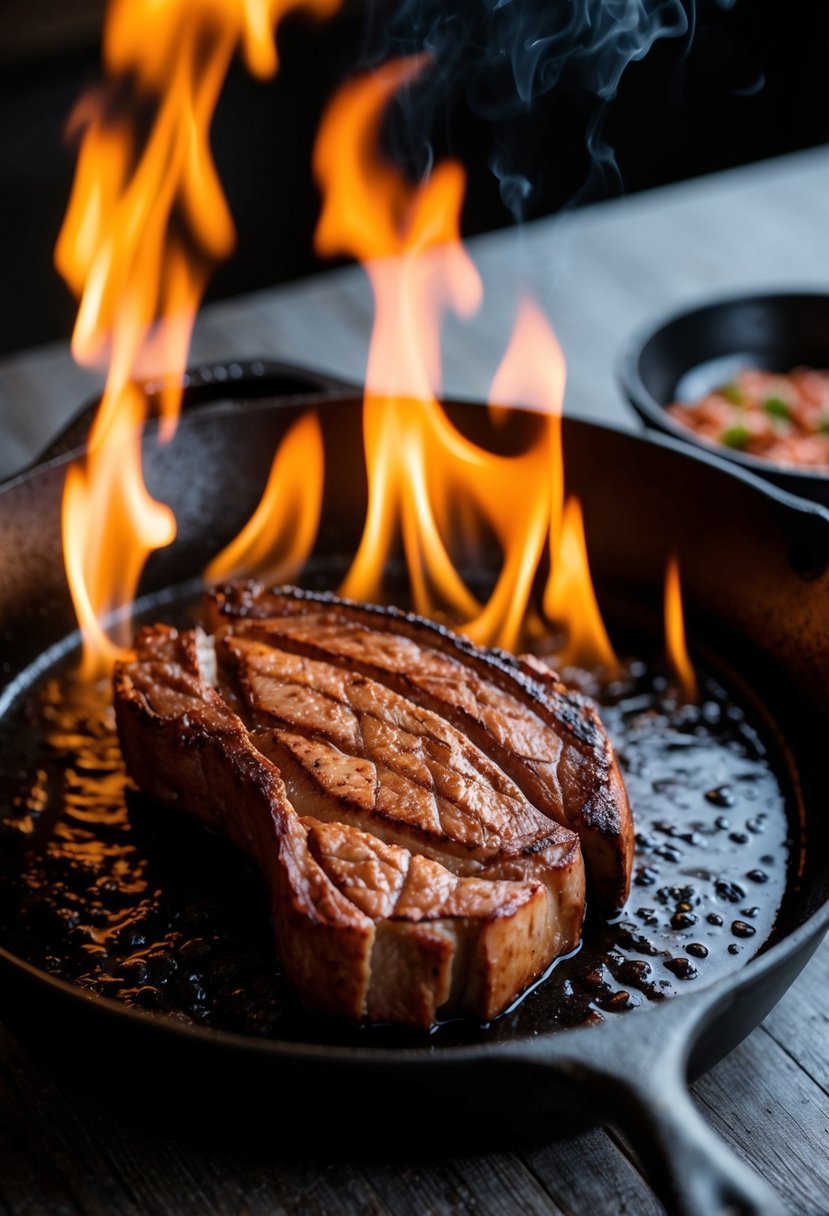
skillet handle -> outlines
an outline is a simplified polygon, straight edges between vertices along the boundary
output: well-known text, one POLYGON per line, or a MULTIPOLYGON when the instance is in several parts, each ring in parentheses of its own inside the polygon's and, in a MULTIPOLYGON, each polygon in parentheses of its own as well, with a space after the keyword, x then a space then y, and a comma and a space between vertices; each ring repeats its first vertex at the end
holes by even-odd
POLYGON ((670 1216, 784 1216, 787 1210, 776 1192, 729 1148, 704 1119, 689 1092, 687 1081, 689 1056, 706 1019, 706 1001, 698 1004, 690 996, 671 1002, 673 1009, 654 1010, 652 1014, 633 1026, 636 1014, 626 1015, 626 1025, 608 1023, 587 1030, 589 1049, 572 1052, 566 1036, 556 1036, 545 1046, 538 1042, 536 1060, 568 1084, 571 1103, 586 1104, 598 1122, 615 1127, 626 1138, 644 1167, 651 1186, 670 1216))
POLYGON ((646 1169, 651 1185, 671 1216, 785 1216, 786 1209, 776 1192, 729 1148, 704 1119, 689 1092, 684 1077, 684 1059, 669 1058, 663 1050, 650 1069, 634 1069, 628 1078, 615 1078, 617 1086, 611 1120, 630 1143, 646 1169))

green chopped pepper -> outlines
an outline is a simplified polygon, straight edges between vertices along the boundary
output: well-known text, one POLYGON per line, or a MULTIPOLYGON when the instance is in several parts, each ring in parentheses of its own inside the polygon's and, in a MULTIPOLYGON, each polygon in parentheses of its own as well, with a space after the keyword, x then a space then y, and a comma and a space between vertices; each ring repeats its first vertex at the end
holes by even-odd
POLYGON ((790 408, 788 403, 781 397, 777 395, 772 395, 764 399, 763 404, 763 408, 770 417, 780 419, 789 419, 790 415, 790 408))
POLYGON ((720 388, 719 393, 733 404, 740 406, 744 404, 744 395, 739 385, 735 382, 729 382, 720 388))
POLYGON ((723 431, 720 437, 720 441, 725 445, 735 449, 742 449, 746 447, 750 437, 749 431, 743 426, 739 425, 735 425, 727 428, 723 431))

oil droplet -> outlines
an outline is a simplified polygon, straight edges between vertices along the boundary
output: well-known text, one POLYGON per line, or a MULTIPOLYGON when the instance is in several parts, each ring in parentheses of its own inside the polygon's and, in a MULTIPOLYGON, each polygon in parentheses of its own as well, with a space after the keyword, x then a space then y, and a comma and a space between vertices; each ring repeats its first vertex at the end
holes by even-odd
POLYGON ((732 808, 735 804, 735 796, 730 786, 726 784, 715 788, 709 789, 704 796, 707 801, 713 805, 722 808, 732 808))
POLYGON ((667 960, 663 965, 676 976, 679 980, 690 980, 696 978, 698 972, 691 960, 685 957, 681 956, 667 960))

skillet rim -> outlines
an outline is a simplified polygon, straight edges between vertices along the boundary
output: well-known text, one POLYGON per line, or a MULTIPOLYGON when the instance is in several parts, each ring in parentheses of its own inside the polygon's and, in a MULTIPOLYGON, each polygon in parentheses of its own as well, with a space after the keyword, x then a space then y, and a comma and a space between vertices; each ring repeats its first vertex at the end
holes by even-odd
MULTIPOLYGON (((635 442, 666 449, 680 456, 706 465, 759 491, 790 511, 823 519, 829 527, 829 506, 772 482, 750 467, 734 464, 729 456, 721 456, 716 449, 692 445, 671 433, 652 430, 638 431, 621 424, 598 422, 584 416, 565 414, 562 419, 564 426, 600 430, 635 442)), ((210 401, 182 414, 178 421, 176 435, 183 428, 199 425, 199 419, 285 408, 313 407, 359 401, 362 397, 360 387, 343 385, 335 390, 313 391, 294 395, 241 401, 230 396, 210 401)), ((81 459, 86 453, 86 444, 80 444, 72 449, 37 458, 35 462, 0 482, 0 495, 44 472, 81 459)), ((445 404, 483 408, 481 401, 473 397, 453 396, 445 404)), ((158 419, 151 419, 143 426, 143 432, 151 435, 158 430, 158 419)), ((516 406, 516 410, 533 414, 544 413, 529 406, 516 406)))

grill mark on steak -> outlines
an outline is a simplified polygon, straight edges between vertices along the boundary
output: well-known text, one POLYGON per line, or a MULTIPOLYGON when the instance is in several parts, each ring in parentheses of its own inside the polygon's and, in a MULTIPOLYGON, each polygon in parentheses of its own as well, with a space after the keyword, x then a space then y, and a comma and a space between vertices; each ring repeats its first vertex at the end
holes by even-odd
POLYGON ((291 586, 283 586, 270 590, 253 580, 242 580, 215 586, 207 593, 207 624, 211 633, 218 632, 222 624, 234 626, 237 621, 266 619, 270 617, 325 608, 347 619, 363 619, 370 628, 389 631, 460 659, 474 670, 482 671, 486 678, 506 692, 513 692, 516 683, 528 696, 540 701, 540 709, 547 703, 557 729, 564 728, 583 744, 591 748, 603 732, 598 720, 583 717, 581 710, 587 700, 563 685, 553 673, 546 670, 543 678, 536 663, 499 649, 480 647, 443 625, 392 606, 359 603, 341 598, 330 592, 319 592, 291 586))
POLYGON ((253 735, 215 687, 209 640, 197 630, 181 633, 160 625, 138 635, 135 658, 117 664, 115 675, 115 714, 128 773, 152 797, 181 807, 223 831, 257 860, 270 886, 277 943, 285 974, 309 1003, 331 1014, 429 1027, 439 1014, 470 1013, 486 1019, 496 1015, 558 956, 578 943, 584 902, 584 875, 577 837, 557 827, 556 847, 540 853, 541 841, 514 857, 507 846, 492 851, 490 864, 475 877, 451 872, 441 862, 337 820, 323 822, 289 797, 278 767, 255 745, 253 735))
POLYGON ((269 591, 255 583, 239 583, 217 588, 208 597, 207 617, 214 632, 257 639, 284 652, 323 661, 366 676, 450 722, 497 763, 533 805, 555 821, 579 833, 597 901, 606 913, 623 906, 629 892, 633 853, 633 823, 624 786, 611 744, 589 699, 565 689, 551 669, 529 656, 517 659, 500 651, 482 650, 438 625, 392 608, 354 604, 326 594, 285 587, 269 591))
POLYGON ((537 811, 496 765, 447 722, 361 675, 345 672, 329 664, 287 654, 262 643, 229 635, 220 641, 221 669, 239 690, 250 723, 255 724, 252 741, 282 771, 292 802, 310 809, 319 819, 344 821, 389 843, 403 843, 460 874, 487 873, 510 863, 510 878, 547 882, 573 849, 574 837, 537 811))
POLYGON ((467 915, 470 898, 474 898, 480 914, 489 918, 512 913, 533 897, 537 889, 534 885, 472 878, 465 880, 432 860, 396 845, 385 843, 370 834, 350 830, 340 822, 322 822, 310 817, 302 817, 312 854, 334 883, 356 907, 374 920, 398 916, 418 922, 467 915))
MULTIPOLYGON (((332 796, 336 796, 336 781, 345 779, 354 756, 370 762, 378 780, 362 783, 363 792, 371 785, 374 798, 359 800, 360 809, 440 839, 450 838, 484 859, 508 837, 526 844, 550 837, 551 821, 537 811, 499 767, 443 718, 416 705, 374 681, 326 663, 295 656, 246 638, 226 637, 219 647, 233 660, 249 719, 258 726, 272 725, 275 738, 286 745, 332 796), (292 740, 302 737, 319 746, 316 766, 310 754, 301 758, 292 740)), ((260 730, 253 739, 261 749, 268 735, 260 730)))

